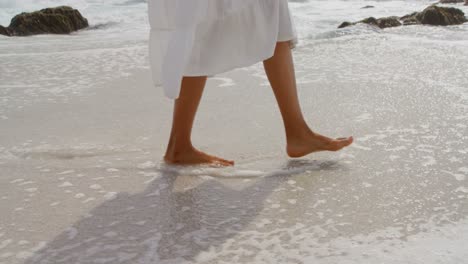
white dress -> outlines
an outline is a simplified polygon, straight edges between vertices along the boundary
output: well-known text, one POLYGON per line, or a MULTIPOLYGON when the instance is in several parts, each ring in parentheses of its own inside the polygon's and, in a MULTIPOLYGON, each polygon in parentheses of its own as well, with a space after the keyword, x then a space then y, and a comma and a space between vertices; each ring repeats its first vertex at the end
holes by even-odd
POLYGON ((293 47, 297 38, 289 10, 287 0, 149 0, 149 18, 151 27, 150 42, 150 61, 153 80, 156 86, 162 86, 167 97, 174 99, 178 97, 183 76, 211 76, 237 68, 251 65, 269 58, 273 55, 276 42, 281 41, 290 41, 293 47))

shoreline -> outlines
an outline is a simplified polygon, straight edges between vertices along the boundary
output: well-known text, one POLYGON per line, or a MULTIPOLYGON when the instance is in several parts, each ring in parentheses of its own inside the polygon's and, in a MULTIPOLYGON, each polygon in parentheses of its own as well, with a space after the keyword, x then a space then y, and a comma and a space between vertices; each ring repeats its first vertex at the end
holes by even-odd
MULTIPOLYGON (((306 34, 294 52, 299 95, 306 119, 316 132, 331 136, 354 135, 356 140, 350 148, 338 153, 317 153, 301 159, 289 159, 286 155, 282 120, 261 64, 236 70, 211 78, 208 82, 194 128, 193 141, 199 149, 236 161, 235 168, 175 167, 161 163, 171 126, 172 101, 164 97, 162 89, 153 86, 147 61, 147 46, 143 28, 136 32, 84 32, 71 37, 41 36, 40 41, 25 39, 20 43, 0 40, 0 82, 0 263, 17 264, 66 263, 254 263, 330 263, 462 263, 468 256, 463 246, 467 243, 468 153, 468 80, 464 69, 468 62, 466 25, 451 28, 411 27, 373 31, 360 27, 347 31, 334 31, 318 41, 315 34, 306 34)), ((302 25, 324 29, 330 25, 317 23, 306 2, 292 4, 302 25)), ((384 2, 386 8, 400 3, 384 2)))

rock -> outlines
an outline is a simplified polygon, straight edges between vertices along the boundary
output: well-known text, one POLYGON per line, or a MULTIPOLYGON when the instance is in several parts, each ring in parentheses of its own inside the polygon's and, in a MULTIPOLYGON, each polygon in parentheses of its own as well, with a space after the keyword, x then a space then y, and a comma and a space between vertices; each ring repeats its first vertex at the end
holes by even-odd
POLYGON ((400 18, 395 16, 382 18, 378 19, 371 17, 365 19, 354 23, 350 22, 344 22, 337 28, 343 28, 360 23, 364 23, 376 26, 382 29, 384 28, 393 27, 404 25, 424 24, 429 25, 442 25, 440 26, 455 25, 462 24, 468 21, 465 16, 463 12, 459 9, 450 7, 440 7, 432 5, 425 9, 421 12, 415 12, 411 14, 404 16, 400 18))
POLYGON ((421 12, 416 15, 417 20, 419 20, 421 24, 446 26, 449 25, 456 25, 465 23, 467 20, 464 14, 464 12, 459 9, 450 7, 449 8, 445 7, 439 7, 434 5, 430 6, 421 12))
POLYGON ((378 23, 377 19, 373 17, 369 17, 369 18, 364 19, 358 22, 359 23, 363 23, 371 25, 375 25, 376 27, 378 24, 378 23))
POLYGON ((42 9, 42 10, 29 13, 21 13, 13 18, 7 30, 11 36, 26 36, 38 34, 67 34, 85 28, 89 26, 87 19, 83 17, 79 11, 67 6, 61 6, 59 7, 42 9))
POLYGON ((440 0, 439 3, 444 4, 448 4, 463 3, 464 1, 464 5, 468 5, 468 0, 440 0))
POLYGON ((337 28, 342 28, 346 27, 360 23, 363 23, 371 25, 376 26, 382 29, 384 28, 400 26, 402 25, 398 17, 388 17, 377 19, 373 17, 370 17, 360 21, 352 23, 348 22, 344 22, 337 28))
POLYGON ((0 35, 10 36, 11 35, 8 29, 9 28, 6 28, 0 25, 0 35))
POLYGON ((344 22, 337 27, 339 28, 343 28, 354 25, 354 23, 348 22, 346 21, 344 22))
POLYGON ((374 6, 370 5, 368 5, 361 8, 362 9, 374 8, 374 6))
POLYGON ((394 27, 401 26, 402 24, 399 20, 399 18, 395 16, 391 16, 393 17, 388 17, 377 19, 377 23, 378 27, 383 29, 384 28, 394 27))
POLYGON ((439 3, 446 4, 458 3, 462 3, 466 0, 440 0, 439 3))
POLYGON ((403 25, 410 25, 421 24, 421 23, 417 18, 417 16, 418 12, 414 12, 414 13, 406 15, 400 18, 400 19, 403 23, 403 25))

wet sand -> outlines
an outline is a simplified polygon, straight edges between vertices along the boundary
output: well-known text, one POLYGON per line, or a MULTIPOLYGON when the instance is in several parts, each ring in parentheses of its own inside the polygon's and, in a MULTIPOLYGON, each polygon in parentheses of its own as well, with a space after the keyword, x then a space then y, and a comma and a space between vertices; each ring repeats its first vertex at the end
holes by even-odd
POLYGON ((68 94, 65 100, 46 101, 9 109, 0 122, 0 263, 326 263, 465 263, 467 258, 468 224, 466 217, 468 213, 468 150, 466 77, 458 65, 466 65, 468 56, 461 43, 444 46, 415 39, 385 35, 370 38, 338 39, 299 47, 296 56, 299 91, 304 111, 311 126, 318 132, 336 137, 354 135, 356 140, 352 147, 338 153, 318 153, 302 159, 290 159, 286 157, 282 123, 271 91, 259 65, 227 73, 210 80, 196 122, 194 141, 200 149, 237 161, 235 168, 177 167, 163 165, 161 161, 170 127, 172 103, 163 97, 160 89, 152 87, 148 68, 133 69, 127 75, 109 80, 81 94, 68 94), (418 50, 410 48, 415 44, 422 45, 418 50))

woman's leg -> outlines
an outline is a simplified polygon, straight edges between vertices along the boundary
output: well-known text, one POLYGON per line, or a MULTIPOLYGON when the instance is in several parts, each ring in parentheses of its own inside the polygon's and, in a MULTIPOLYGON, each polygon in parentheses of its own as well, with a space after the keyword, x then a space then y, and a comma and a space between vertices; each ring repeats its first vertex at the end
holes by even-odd
POLYGON ((296 81, 292 56, 289 44, 289 42, 278 42, 276 46, 275 52, 273 57, 264 61, 264 67, 269 80, 272 87, 282 115, 286 132, 287 144, 287 152, 290 157, 301 157, 313 152, 322 151, 337 151, 353 143, 353 137, 333 139, 314 133, 308 126, 303 116, 299 103, 296 85, 296 81))
POLYGON ((208 163, 226 166, 233 165, 235 162, 226 160, 206 154, 194 148, 191 141, 191 134, 194 120, 206 82, 207 77, 184 77, 182 81, 181 91, 178 99, 175 100, 172 129, 166 153, 164 158, 166 162, 176 164, 199 164, 208 163))

